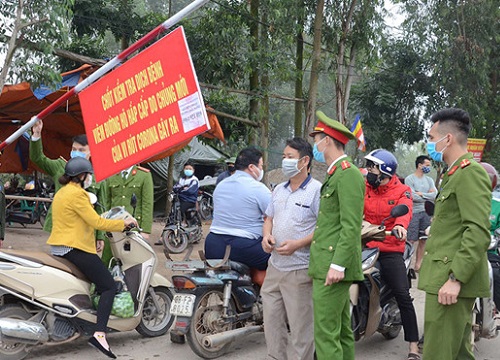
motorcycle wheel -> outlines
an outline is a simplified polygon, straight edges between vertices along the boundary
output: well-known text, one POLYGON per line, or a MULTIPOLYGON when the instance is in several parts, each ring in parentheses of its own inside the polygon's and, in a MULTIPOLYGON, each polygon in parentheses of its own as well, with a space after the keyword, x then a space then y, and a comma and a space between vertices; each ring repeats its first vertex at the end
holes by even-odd
MULTIPOLYGON (((0 340, 0 359, 5 360, 20 360, 25 358, 29 354, 31 347, 24 343, 5 341, 0 340)), ((20 306, 15 304, 9 304, 0 308, 0 318, 9 318, 13 319, 26 320, 31 317, 29 313, 20 306)))
MULTIPOLYGON (((236 323, 225 323, 222 318, 223 310, 223 293, 219 291, 209 291, 196 299, 194 310, 189 329, 186 335, 187 341, 193 352, 200 357, 206 359, 213 359, 224 355, 228 350, 231 345, 231 342, 225 344, 217 347, 207 347, 202 343, 205 336, 224 332, 235 328, 236 323)), ((234 313, 235 307, 231 300, 228 311, 234 313)))
MULTIPOLYGON (((392 325, 386 329, 382 333, 385 339, 389 340, 393 339, 397 337, 401 331, 402 327, 401 323, 402 323, 400 315, 399 310, 398 310, 397 315, 393 316, 393 318, 389 320, 393 323, 400 324, 398 325, 392 325)), ((388 306, 393 309, 398 309, 396 301, 393 297, 386 306, 388 306)), ((389 310, 389 314, 394 313, 393 311, 389 310)))
POLYGON ((45 206, 45 202, 44 204, 40 206, 40 208, 39 221, 43 228, 45 221, 45 220, 47 213, 48 209, 46 205, 45 206))
POLYGON ((199 211, 200 215, 203 220, 208 220, 212 219, 213 213, 213 206, 212 199, 207 197, 202 197, 202 198, 199 203, 199 211))
POLYGON ((188 244, 188 235, 182 230, 177 230, 177 236, 173 230, 169 229, 170 230, 165 230, 162 234, 161 239, 165 248, 171 253, 177 254, 183 252, 187 248, 188 244))
POLYGON ((152 298, 149 291, 144 300, 144 306, 142 310, 142 314, 141 321, 135 330, 142 335, 148 337, 155 337, 163 335, 169 330, 175 317, 170 314, 170 309, 173 297, 172 293, 168 288, 158 287, 154 289, 156 295, 156 299, 159 303, 160 309, 156 309, 152 298))

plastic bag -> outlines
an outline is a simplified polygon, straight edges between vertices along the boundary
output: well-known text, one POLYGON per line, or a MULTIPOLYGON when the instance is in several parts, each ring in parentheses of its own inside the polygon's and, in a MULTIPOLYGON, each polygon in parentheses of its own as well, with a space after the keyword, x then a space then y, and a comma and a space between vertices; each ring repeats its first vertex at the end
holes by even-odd
MULTIPOLYGON (((127 286, 125 282, 125 276, 119 264, 115 264, 113 268, 110 271, 117 285, 117 293, 114 299, 111 314, 118 317, 124 318, 128 318, 133 316, 135 311, 135 305, 131 294, 128 290, 127 286)), ((95 294, 95 286, 96 285, 92 284, 91 289, 91 296, 93 305, 96 309, 101 295, 95 294)))

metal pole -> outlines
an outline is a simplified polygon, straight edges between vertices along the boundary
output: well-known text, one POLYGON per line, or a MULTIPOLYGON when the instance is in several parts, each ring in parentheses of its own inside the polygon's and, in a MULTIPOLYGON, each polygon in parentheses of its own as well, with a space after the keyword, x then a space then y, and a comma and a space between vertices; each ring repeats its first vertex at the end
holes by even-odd
POLYGON ((195 0, 190 4, 144 36, 93 73, 91 75, 62 96, 38 114, 32 118, 25 124, 0 144, 0 151, 13 142, 38 121, 43 119, 73 96, 77 94, 118 65, 122 63, 130 55, 162 33, 208 2, 210 0, 195 0))

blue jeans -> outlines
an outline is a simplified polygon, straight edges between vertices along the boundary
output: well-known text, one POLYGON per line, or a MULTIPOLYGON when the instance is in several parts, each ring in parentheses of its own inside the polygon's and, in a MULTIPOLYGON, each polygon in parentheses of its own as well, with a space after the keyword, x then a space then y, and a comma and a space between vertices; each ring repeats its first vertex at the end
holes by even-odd
POLYGON ((255 268, 259 270, 266 270, 270 254, 264 252, 261 245, 262 237, 257 239, 253 239, 229 235, 217 234, 210 232, 205 241, 205 255, 207 259, 222 259, 224 256, 227 244, 231 246, 231 250, 229 258, 230 260, 240 262, 251 268, 255 268))

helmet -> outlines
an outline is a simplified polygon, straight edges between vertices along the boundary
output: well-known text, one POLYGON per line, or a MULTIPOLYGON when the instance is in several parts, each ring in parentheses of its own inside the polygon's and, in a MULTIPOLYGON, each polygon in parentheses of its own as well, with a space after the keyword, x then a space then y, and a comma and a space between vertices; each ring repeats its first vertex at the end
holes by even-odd
POLYGON ((382 149, 377 149, 372 151, 364 157, 365 159, 371 161, 379 166, 381 173, 391 176, 393 176, 396 172, 398 164, 397 160, 394 155, 390 152, 386 150, 382 149))
POLYGON ((92 165, 91 165, 90 161, 84 158, 79 157, 75 157, 75 158, 70 159, 67 163, 65 167, 65 175, 73 177, 83 173, 92 173, 93 171, 92 165))
POLYGON ((484 162, 480 162, 480 163, 487 172, 490 178, 490 180, 492 184, 492 191, 496 187, 498 179, 498 174, 496 170, 491 164, 484 162))

